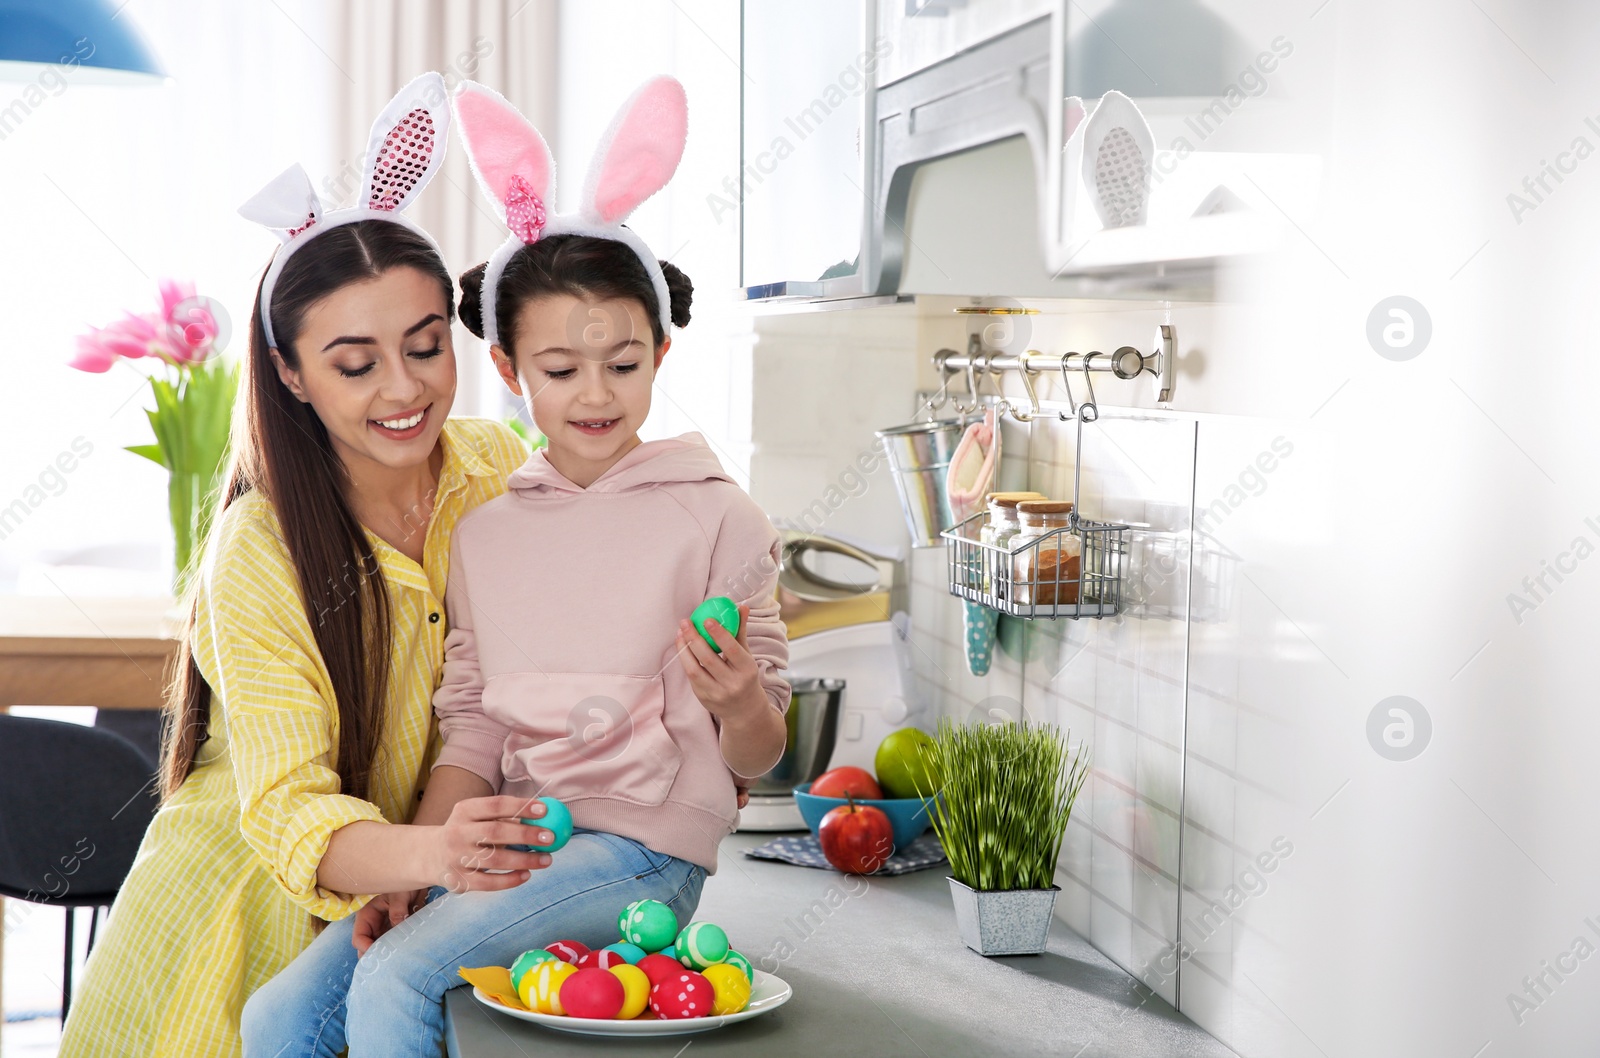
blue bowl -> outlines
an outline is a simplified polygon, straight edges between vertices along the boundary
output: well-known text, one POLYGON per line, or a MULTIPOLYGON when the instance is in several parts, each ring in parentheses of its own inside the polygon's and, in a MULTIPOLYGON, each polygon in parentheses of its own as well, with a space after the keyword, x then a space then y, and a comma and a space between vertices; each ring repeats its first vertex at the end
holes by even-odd
MULTIPOLYGON (((919 798, 870 800, 857 798, 855 804, 875 807, 887 814, 892 830, 892 839, 897 850, 904 848, 926 831, 931 824, 930 801, 919 798)), ((813 835, 817 834, 823 817, 829 810, 849 803, 847 799, 810 795, 811 782, 794 787, 793 793, 801 815, 813 835)))

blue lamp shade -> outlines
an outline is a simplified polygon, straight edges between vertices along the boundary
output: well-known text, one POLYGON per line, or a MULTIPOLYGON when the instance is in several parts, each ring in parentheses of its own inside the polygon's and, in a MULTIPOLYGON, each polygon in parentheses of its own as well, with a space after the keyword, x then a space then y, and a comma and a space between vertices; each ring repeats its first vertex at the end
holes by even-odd
POLYGON ((154 83, 167 77, 155 56, 132 22, 131 14, 109 0, 0 0, 0 81, 34 81, 49 67, 70 73, 72 80, 90 83, 154 83))

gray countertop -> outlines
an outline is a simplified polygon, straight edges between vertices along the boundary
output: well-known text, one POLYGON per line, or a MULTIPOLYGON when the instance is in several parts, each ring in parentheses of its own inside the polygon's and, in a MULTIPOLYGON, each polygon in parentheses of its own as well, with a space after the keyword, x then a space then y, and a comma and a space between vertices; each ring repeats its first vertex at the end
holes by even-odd
POLYGON ((463 987, 447 994, 447 1041, 451 1058, 551 1058, 623 1053, 673 1058, 693 1040, 693 1055, 823 1056, 845 1054, 890 1058, 1039 1054, 1079 1058, 1234 1058, 1234 1054, 1056 920, 1046 953, 987 959, 966 948, 957 935, 945 865, 901 876, 862 878, 742 856, 772 836, 740 833, 722 841, 718 873, 707 880, 695 918, 717 922, 758 968, 774 973, 792 985, 794 997, 777 1011, 729 1027, 690 1036, 632 1039, 581 1037, 550 1031, 486 1009, 463 987))

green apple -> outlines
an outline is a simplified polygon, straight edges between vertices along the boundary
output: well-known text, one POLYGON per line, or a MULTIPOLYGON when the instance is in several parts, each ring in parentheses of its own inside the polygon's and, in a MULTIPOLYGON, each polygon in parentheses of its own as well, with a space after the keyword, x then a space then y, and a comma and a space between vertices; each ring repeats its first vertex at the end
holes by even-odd
POLYGON ((877 778, 887 798, 911 798, 919 796, 929 796, 939 788, 940 780, 936 769, 923 752, 924 748, 933 746, 933 739, 918 728, 907 727, 893 732, 883 740, 875 754, 875 770, 877 778))

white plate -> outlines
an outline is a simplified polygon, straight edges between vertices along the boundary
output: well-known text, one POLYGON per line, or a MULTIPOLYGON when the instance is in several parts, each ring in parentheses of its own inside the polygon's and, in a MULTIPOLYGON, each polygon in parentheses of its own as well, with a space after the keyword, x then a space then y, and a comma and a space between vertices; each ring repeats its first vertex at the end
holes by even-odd
POLYGON ((736 1014, 683 1019, 654 1019, 612 1020, 580 1018, 517 1010, 504 1006, 474 986, 473 995, 479 1002, 490 1009, 507 1016, 564 1032, 582 1035, 634 1037, 639 1036, 672 1036, 704 1032, 762 1015, 780 1007, 792 997, 792 988, 779 977, 755 969, 750 1004, 736 1014))

